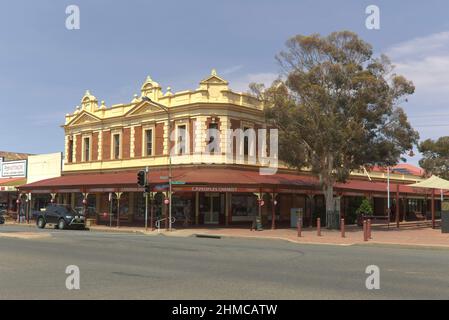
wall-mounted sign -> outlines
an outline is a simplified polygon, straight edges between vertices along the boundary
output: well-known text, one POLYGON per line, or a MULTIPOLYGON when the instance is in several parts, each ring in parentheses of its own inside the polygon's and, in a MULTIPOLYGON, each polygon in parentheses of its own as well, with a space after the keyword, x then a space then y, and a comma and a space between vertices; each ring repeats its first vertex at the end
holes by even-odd
POLYGON ((17 160, 19 161, 15 161, 3 162, 1 164, 1 168, 0 172, 2 178, 19 177, 26 177, 27 173, 27 160, 17 160))

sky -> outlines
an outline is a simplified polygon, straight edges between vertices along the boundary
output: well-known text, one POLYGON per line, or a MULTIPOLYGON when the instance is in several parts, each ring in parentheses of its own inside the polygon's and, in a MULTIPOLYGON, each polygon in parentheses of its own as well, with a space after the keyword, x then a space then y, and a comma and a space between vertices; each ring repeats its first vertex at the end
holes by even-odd
MULTIPOLYGON (((443 0, 414 1, 396 0, 383 1, 343 0, 192 0, 188 1, 100 0, 13 0, 0 0, 0 150, 38 154, 63 151, 64 133, 62 127, 65 114, 73 112, 87 89, 108 106, 130 102, 148 74, 164 88, 170 86, 173 92, 196 89, 200 80, 208 76, 214 67, 219 75, 229 81, 231 88, 237 91, 246 91, 249 82, 262 82, 268 84, 277 77, 281 70, 274 57, 283 50, 286 40, 294 35, 318 33, 324 35, 341 30, 352 30, 372 45, 376 54, 386 53, 396 66, 396 71, 414 82, 416 91, 403 106, 412 124, 420 133, 421 139, 436 138, 449 134, 449 111, 446 106, 449 98, 449 1, 443 0), (365 25, 366 15, 365 10, 368 5, 377 5, 380 10, 380 30, 368 30, 365 25), (80 10, 80 30, 66 29, 66 8, 70 5, 77 5, 80 10)), ((416 155, 408 162, 417 163, 420 157, 416 155)))

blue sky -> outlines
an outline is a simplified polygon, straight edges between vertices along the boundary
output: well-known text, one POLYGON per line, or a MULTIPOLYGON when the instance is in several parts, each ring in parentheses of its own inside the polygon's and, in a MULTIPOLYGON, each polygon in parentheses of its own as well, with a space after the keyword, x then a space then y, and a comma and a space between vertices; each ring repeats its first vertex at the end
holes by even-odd
MULTIPOLYGON (((0 150, 37 153, 63 151, 63 130, 64 114, 74 111, 86 89, 108 105, 130 101, 148 74, 165 88, 170 85, 173 91, 195 89, 200 81, 215 67, 220 75, 230 81, 230 87, 236 90, 245 90, 250 81, 270 82, 280 71, 274 57, 283 47, 286 40, 296 34, 327 33, 345 29, 354 31, 374 46, 376 52, 388 53, 397 67, 397 71, 416 83, 417 91, 404 107, 422 138, 437 137, 448 134, 449 118, 447 103, 449 96, 449 1, 420 1, 301 0, 292 1, 245 0, 151 1, 136 0, 120 1, 92 0, 86 1, 22 0, 2 0, 0 14, 0 105, 1 111, 0 150), (81 30, 70 30, 65 29, 66 7, 72 4, 79 5, 81 16, 81 30), (370 3, 380 7, 380 30, 368 30, 365 26, 365 9, 370 3)), ((420 158, 416 156, 410 161, 415 164, 420 158)))

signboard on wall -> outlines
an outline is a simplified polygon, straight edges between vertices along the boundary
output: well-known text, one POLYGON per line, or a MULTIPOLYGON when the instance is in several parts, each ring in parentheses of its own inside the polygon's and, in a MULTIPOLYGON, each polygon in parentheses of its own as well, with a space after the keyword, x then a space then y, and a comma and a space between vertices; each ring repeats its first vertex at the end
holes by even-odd
POLYGON ((60 177, 62 172, 62 153, 53 153, 49 154, 45 154, 30 156, 28 158, 28 172, 27 183, 31 183, 42 180, 58 177, 60 177))
POLYGON ((15 161, 1 162, 1 166, 0 173, 2 178, 24 177, 26 177, 27 173, 27 160, 19 160, 15 161))

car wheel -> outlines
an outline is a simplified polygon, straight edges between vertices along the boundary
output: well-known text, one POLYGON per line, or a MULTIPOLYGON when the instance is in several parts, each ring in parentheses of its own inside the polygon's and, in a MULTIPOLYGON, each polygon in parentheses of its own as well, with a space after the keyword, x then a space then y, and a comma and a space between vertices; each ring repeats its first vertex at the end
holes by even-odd
POLYGON ((39 219, 38 217, 37 223, 37 227, 41 229, 45 228, 46 222, 45 224, 45 220, 41 217, 39 219))
POLYGON ((58 229, 63 230, 66 228, 66 223, 64 219, 60 219, 57 226, 58 226, 58 229))

